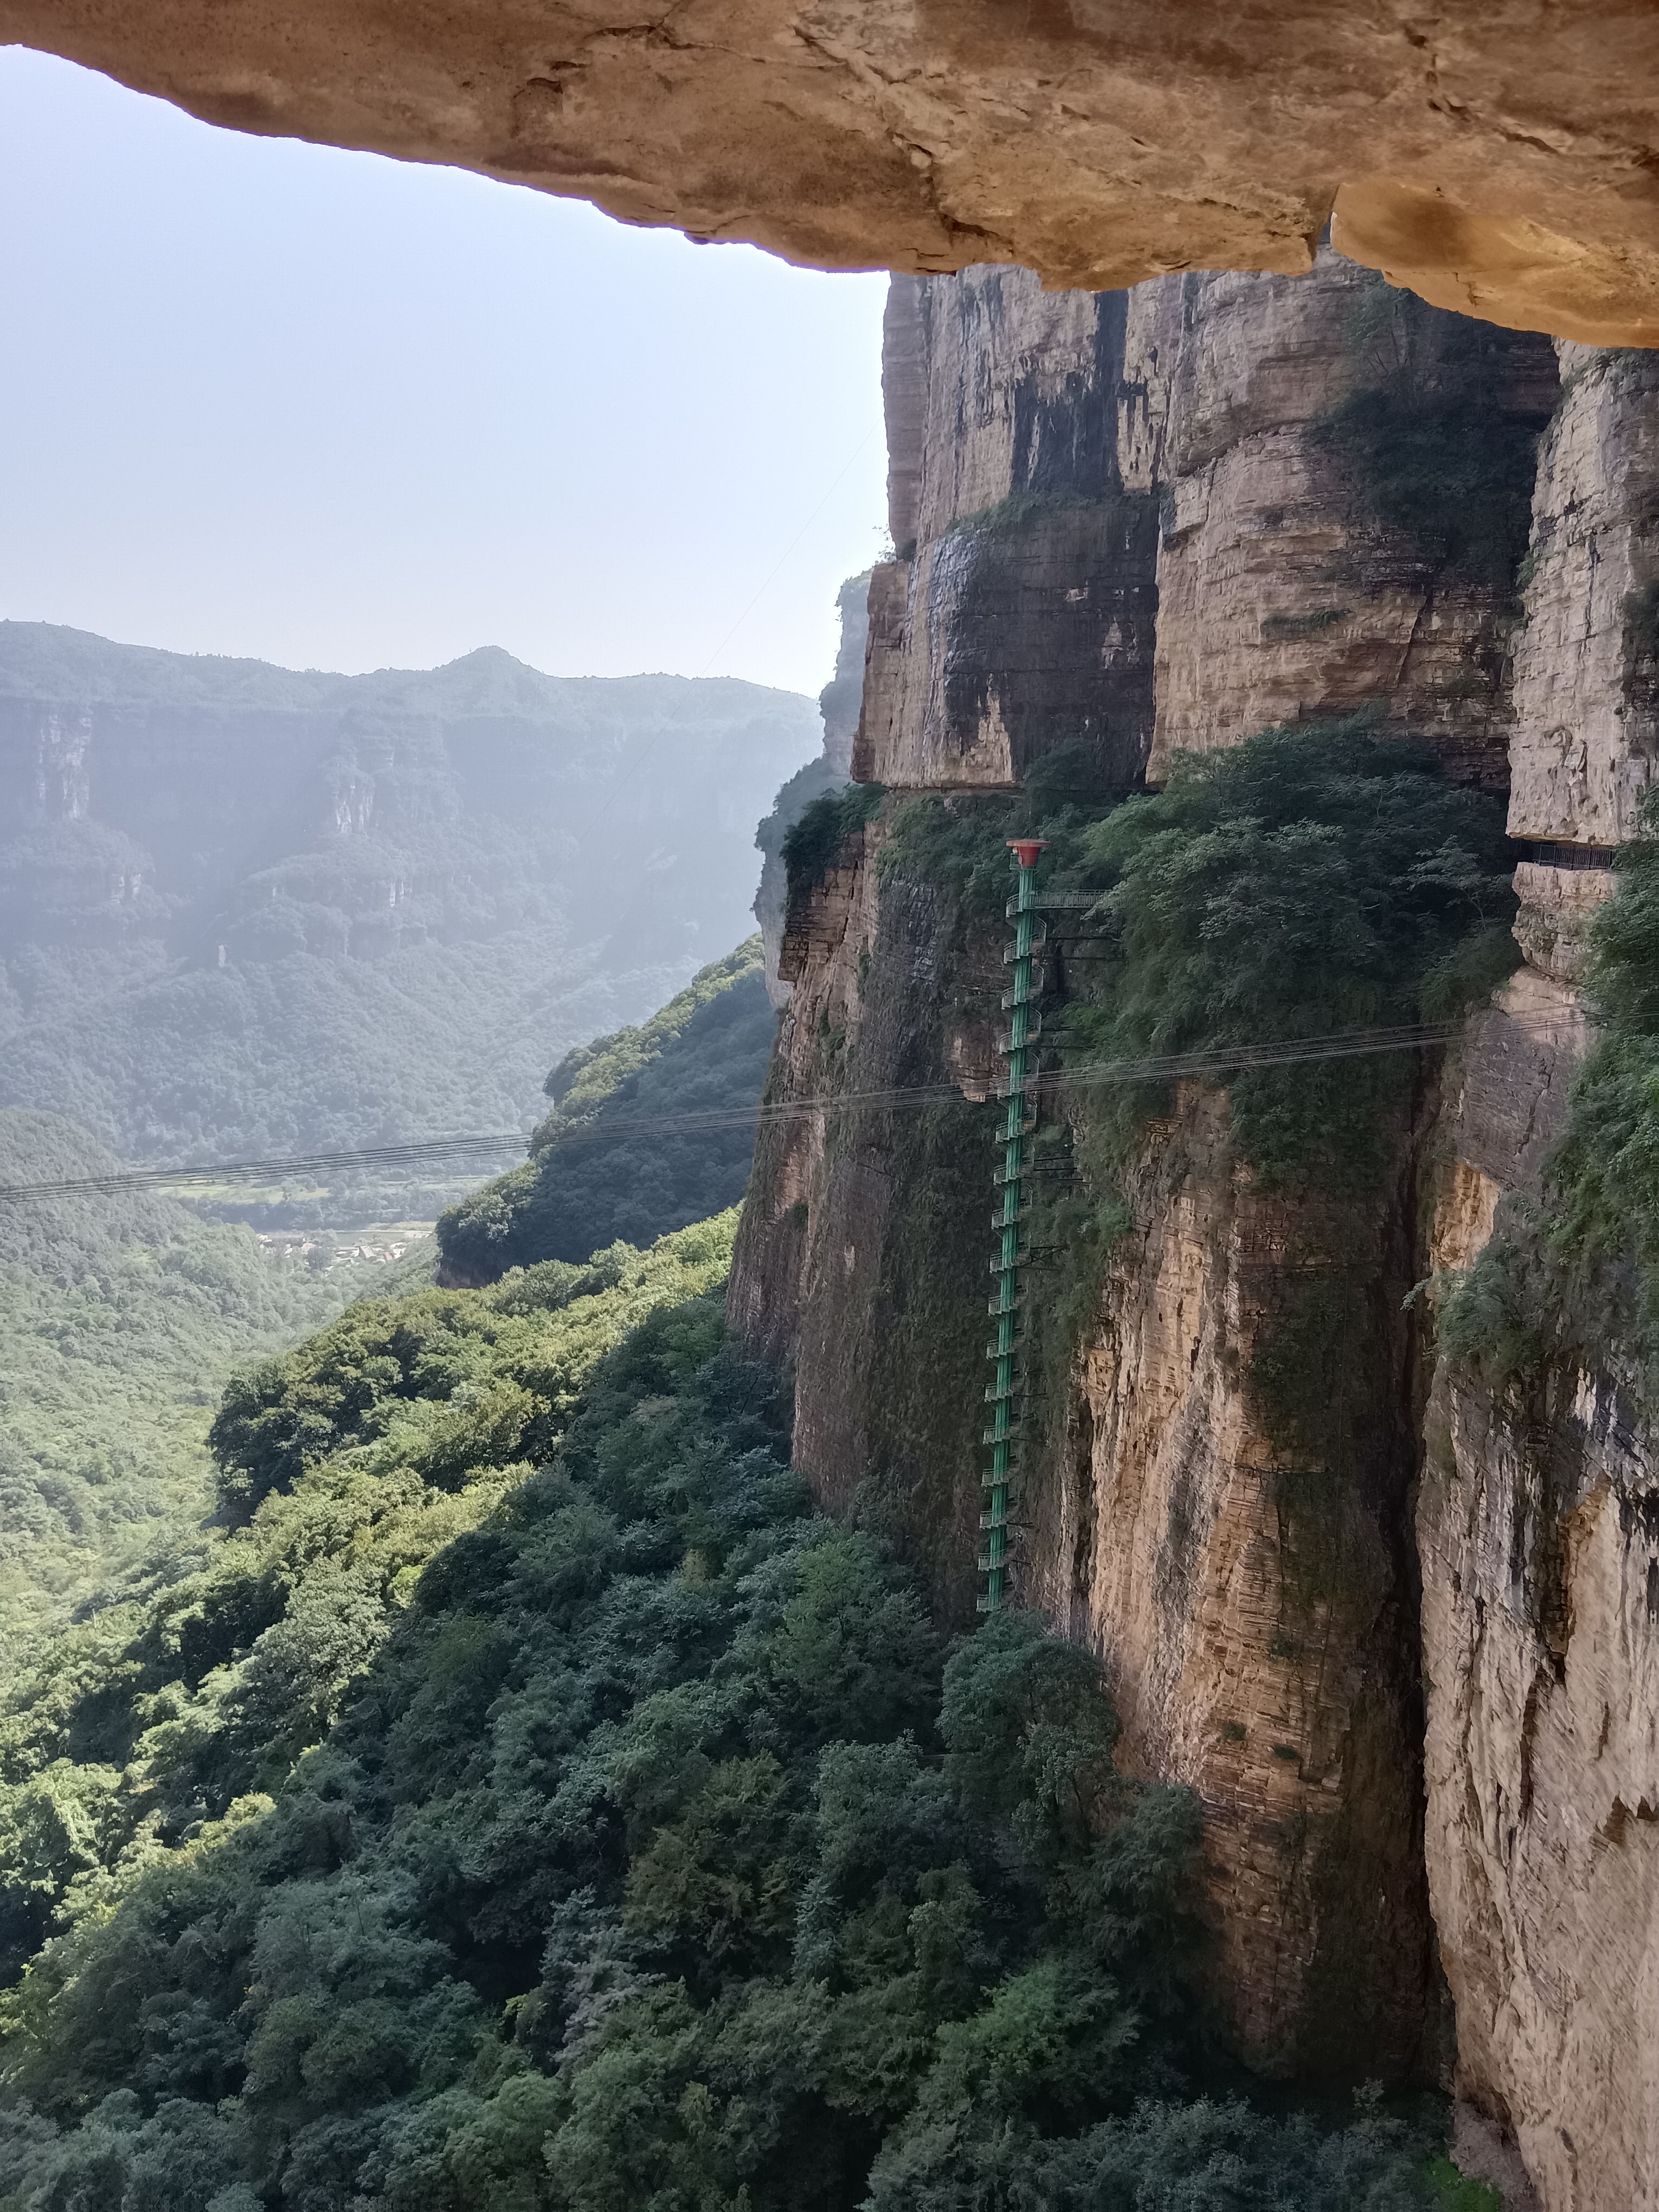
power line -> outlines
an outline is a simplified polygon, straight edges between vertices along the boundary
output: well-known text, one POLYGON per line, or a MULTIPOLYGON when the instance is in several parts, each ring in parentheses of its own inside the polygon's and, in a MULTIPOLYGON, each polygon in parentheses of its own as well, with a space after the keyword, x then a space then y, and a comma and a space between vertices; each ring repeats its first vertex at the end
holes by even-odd
MULTIPOLYGON (((434 1137, 406 1144, 191 1168, 123 1170, 104 1176, 70 1177, 0 1186, 0 1201, 236 1184, 261 1185, 332 1173, 496 1159, 526 1149, 521 1133, 434 1137)), ((1286 1066, 1427 1049, 1449 1043, 1463 1032, 1463 1023, 1442 1023, 1353 1030, 1261 1044, 1220 1045, 1196 1051, 1092 1063, 1036 1073, 1028 1079, 1027 1093, 1060 1094, 1074 1090, 1156 1084, 1286 1066)), ((635 1136, 666 1138, 779 1125, 813 1115, 908 1110, 965 1098, 959 1082, 812 1095, 744 1106, 646 1115, 614 1115, 556 1133, 546 1150, 556 1152, 635 1136)), ((1553 1012, 1507 1018, 1522 1028, 1562 1026, 1564 1016, 1553 1012)))

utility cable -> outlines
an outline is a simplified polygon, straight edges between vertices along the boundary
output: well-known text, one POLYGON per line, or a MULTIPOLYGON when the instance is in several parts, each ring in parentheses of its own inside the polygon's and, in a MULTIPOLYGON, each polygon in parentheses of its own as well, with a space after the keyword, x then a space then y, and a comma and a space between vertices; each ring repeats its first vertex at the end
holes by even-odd
MULTIPOLYGON (((1192 1079, 1258 1069, 1431 1048, 1451 1042, 1464 1031, 1462 1022, 1360 1029, 1259 1044, 1220 1045, 1199 1050, 1031 1072, 1025 1080, 1026 1095, 1192 1079)), ((399 1145, 193 1167, 120 1170, 108 1174, 0 1185, 0 1201, 231 1183, 263 1184, 321 1174, 498 1158, 526 1149, 522 1132, 434 1137, 399 1145)), ((818 1094, 749 1105, 657 1115, 611 1115, 555 1133, 545 1153, 634 1137, 672 1137, 778 1125, 811 1116, 848 1113, 914 1110, 937 1103, 966 1102, 959 1082, 818 1094)), ((1573 1018, 1553 1012, 1507 1017, 1522 1029, 1569 1027, 1573 1018)))

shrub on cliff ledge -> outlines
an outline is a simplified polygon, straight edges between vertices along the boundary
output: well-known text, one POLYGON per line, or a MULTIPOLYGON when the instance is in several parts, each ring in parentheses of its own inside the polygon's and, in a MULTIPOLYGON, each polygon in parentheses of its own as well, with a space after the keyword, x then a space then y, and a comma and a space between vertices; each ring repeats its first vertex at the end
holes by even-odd
POLYGON ((1508 1200, 1500 1210, 1497 1233, 1469 1271, 1445 1290, 1438 1317, 1442 1349, 1495 1386, 1540 1378, 1554 1365, 1595 1364, 1616 1346, 1632 1355, 1650 1395, 1659 1399, 1659 791, 1644 800, 1638 835, 1617 854, 1618 891, 1591 922, 1589 994, 1601 1033, 1574 1084, 1567 1127, 1544 1173, 1541 1207, 1508 1200))
MULTIPOLYGON (((1486 795, 1449 785, 1426 745, 1378 733, 1373 718, 1271 729, 1222 752, 1177 756, 1164 792, 1127 800, 1087 836, 1088 857, 1111 881, 1097 909, 1110 934, 1074 1030, 1091 1058, 1125 1060, 1322 1038, 1339 1032, 1441 1018, 1510 972, 1517 958, 1508 929, 1513 911, 1501 806, 1486 795)), ((1317 1060, 1222 1075, 1231 1098, 1233 1143, 1265 1185, 1352 1184, 1372 1167, 1380 1110, 1402 1091, 1409 1063, 1405 1055, 1317 1060)), ((1146 1086, 1103 1093, 1103 1114, 1126 1148, 1162 1092, 1146 1086)))
POLYGON ((784 835, 781 847, 791 902, 823 880, 846 840, 873 817, 881 806, 884 793, 878 784, 856 783, 822 793, 810 803, 784 835))

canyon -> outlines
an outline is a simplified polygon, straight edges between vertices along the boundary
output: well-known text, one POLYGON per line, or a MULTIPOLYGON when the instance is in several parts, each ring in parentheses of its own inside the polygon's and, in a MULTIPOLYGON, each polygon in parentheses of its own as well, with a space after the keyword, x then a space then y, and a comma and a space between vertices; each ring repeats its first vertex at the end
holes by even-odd
MULTIPOLYGON (((1260 1188, 1231 1147, 1225 1088, 1183 1080, 1129 1166, 1097 1276, 1067 1274, 1065 1253, 1033 1267, 1027 1434, 1013 1535, 1015 1595, 1097 1653, 1124 1721, 1123 1766, 1193 1786, 1203 1804, 1214 2014, 1228 2045, 1256 2072, 1300 2081, 1442 2081, 1457 2091, 1459 2160, 1520 2205, 1596 2212, 1653 2201, 1659 1777, 1650 1691, 1659 1650, 1659 1483, 1630 1349, 1607 1340, 1543 1393, 1487 1384, 1436 1350, 1436 1300, 1540 1184, 1593 1028, 1583 994, 1585 921, 1613 890, 1612 848, 1633 835, 1657 736, 1647 610, 1658 567, 1659 376, 1648 356, 1504 331, 1432 307, 1324 245, 1307 275, 1178 275, 1117 292, 1044 293, 1033 274, 993 266, 893 280, 884 349, 893 560, 875 570, 854 779, 882 787, 823 869, 793 884, 775 964, 787 996, 769 1094, 803 1110, 763 1126, 728 1296, 729 1321, 755 1351, 796 1364, 796 1463, 833 1508, 881 1510, 927 1571, 944 1620, 973 1620, 991 1189, 988 1124, 1004 938, 1000 911, 921 864, 904 809, 944 793, 946 822, 1048 775, 1085 782, 1098 800, 1164 782, 1179 756, 1221 752, 1262 729, 1370 712, 1431 747, 1451 783, 1507 798, 1522 963, 1415 1072, 1390 1112, 1376 1176, 1352 1189, 1260 1188), (1303 1346, 1326 1425, 1288 1436, 1259 1376, 1282 1343, 1303 1346), (1462 452, 1455 502, 1422 501, 1462 452), (920 1112, 884 1094, 928 1087, 920 1112)), ((1089 953, 1060 913, 1048 957, 1052 1006, 1089 953)), ((1085 1158, 1092 1109, 1067 1093, 1042 1117, 1085 1158)))

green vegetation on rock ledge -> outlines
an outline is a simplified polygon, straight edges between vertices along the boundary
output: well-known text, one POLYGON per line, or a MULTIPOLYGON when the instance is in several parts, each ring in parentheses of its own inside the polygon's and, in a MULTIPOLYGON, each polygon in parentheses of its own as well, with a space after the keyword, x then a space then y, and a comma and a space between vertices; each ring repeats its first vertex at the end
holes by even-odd
POLYGON ((943 1652, 908 1576, 872 1530, 816 1516, 790 1470, 778 1378, 726 1346, 719 1295, 731 1218, 679 1232, 649 1252, 514 1273, 490 1290, 368 1302, 232 1395, 216 1426, 226 1524, 146 1600, 89 1618, 15 1695, 1 1741, 7 1925, 21 1974, 0 2014, 0 2206, 18 2212, 761 2212, 790 2206, 948 2212, 1230 2204, 1238 2212, 1405 2212, 1435 2203, 1426 2137, 1370 2104, 1335 2130, 1216 2094, 1189 1992, 1201 1938, 1188 1897, 1197 1814, 1183 1791, 1126 1783, 1111 1764, 1115 1724, 1088 1657, 1014 1613, 943 1652))
POLYGON ((703 970, 649 1021, 572 1050, 550 1073, 544 1086, 555 1106, 531 1138, 531 1158, 524 1165, 482 1187, 440 1218, 437 1237, 447 1278, 476 1285, 494 1279, 507 1269, 555 1259, 573 1263, 617 1239, 638 1245, 737 1203, 746 1184, 754 1141, 751 1114, 763 1087, 776 1023, 764 988, 760 939, 757 936, 703 970), (656 1115, 719 1115, 731 1117, 717 1127, 661 1133, 629 1126, 656 1115))
MULTIPOLYGON (((1080 803, 1066 754, 1040 764, 1023 794, 1006 800, 908 800, 899 805, 881 865, 933 884, 982 933, 1000 934, 1012 875, 1003 839, 1022 831, 1048 838, 1040 883, 1076 902, 1053 915, 1043 1046, 1053 1068, 1296 1041, 1349 1030, 1445 1018, 1491 988, 1517 963, 1501 805, 1446 782, 1432 750, 1364 716, 1272 730, 1213 755, 1178 757, 1161 793, 1080 803)), ((1268 1289, 1251 1375, 1262 1419, 1285 1465, 1280 1490, 1307 1594, 1328 1597, 1341 1580, 1358 1589, 1378 1571, 1375 1540, 1350 1518, 1356 1460, 1376 1445, 1382 1414, 1370 1398, 1378 1364, 1358 1351, 1384 1326, 1376 1194, 1404 1146, 1422 1070, 1416 1055, 1397 1053, 1218 1074, 1227 1097, 1226 1142, 1257 1189, 1293 1196, 1297 1249, 1268 1289)), ((1040 1366, 1028 1381, 1030 1419, 1046 1440, 1031 1463, 1058 1466, 1078 1337, 1097 1306, 1114 1242, 1130 1226, 1149 1122, 1174 1110, 1172 1085, 1127 1082, 1063 1090, 1036 1145, 1031 1243, 1045 1255, 1033 1278, 1040 1366)), ((1160 1155, 1158 1174, 1185 1174, 1179 1149, 1160 1155)))
POLYGON ((847 839, 879 812, 884 795, 880 785, 857 782, 823 793, 810 801, 783 836, 781 848, 791 900, 823 879, 847 839))
POLYGON ((1610 1346, 1620 1347, 1629 1376, 1648 1397, 1659 1396, 1659 794, 1643 802, 1639 832, 1616 854, 1619 889, 1591 921, 1588 995, 1600 1022, 1600 1036, 1574 1083, 1566 1133, 1545 1168, 1541 1207, 1512 1196, 1500 1205, 1494 1236, 1469 1270, 1443 1286, 1437 1318, 1442 1349, 1496 1388, 1544 1383, 1552 1373, 1605 1364, 1610 1346))
MULTIPOLYGON (((1389 735, 1364 716, 1270 730, 1222 752, 1177 757, 1164 792, 1128 800, 1085 839, 1086 862, 1108 879, 1097 911, 1109 933, 1070 1031, 1084 1057, 1114 1060, 1318 1037, 1349 1030, 1444 1018, 1500 981, 1519 959, 1509 931, 1514 911, 1501 805, 1485 794, 1448 785, 1429 746, 1389 735)), ((1374 1167, 1379 1115, 1413 1080, 1408 1056, 1378 1055, 1225 1074, 1234 1147, 1264 1188, 1350 1187, 1374 1167)), ((1168 1094, 1146 1086, 1107 1092, 1095 1116, 1127 1135, 1168 1094)))

